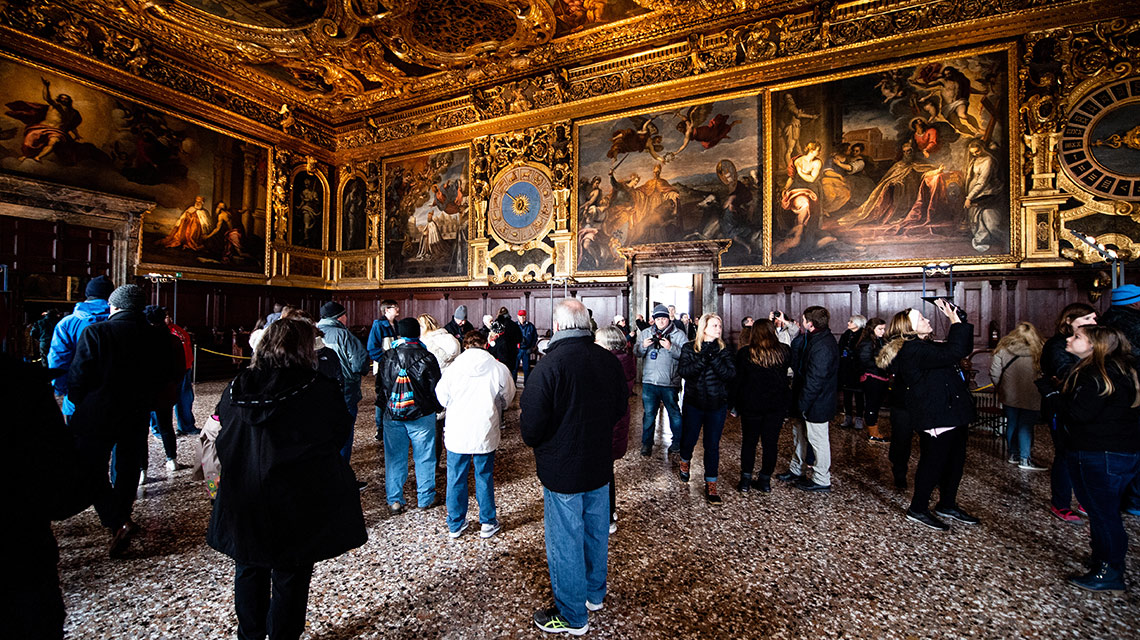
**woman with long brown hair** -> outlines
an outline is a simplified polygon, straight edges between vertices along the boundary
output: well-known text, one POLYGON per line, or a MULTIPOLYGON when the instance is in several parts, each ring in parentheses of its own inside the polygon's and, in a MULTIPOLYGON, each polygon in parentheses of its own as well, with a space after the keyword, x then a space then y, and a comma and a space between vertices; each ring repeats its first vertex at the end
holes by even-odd
POLYGON ((990 367, 990 376, 1004 410, 1006 419, 1006 437, 1010 464, 1018 464, 1020 469, 1037 471, 1046 469, 1032 462, 1031 455, 1035 425, 1039 422, 1041 402, 1040 394, 1034 383, 1039 376, 1043 340, 1034 326, 1027 322, 1021 322, 1008 334, 999 341, 994 350, 990 367))
POLYGON ((1128 538, 1120 514, 1122 498, 1127 487, 1140 472, 1140 381, 1129 355, 1133 348, 1122 332, 1115 328, 1087 325, 1079 328, 1067 340, 1067 351, 1080 359, 1064 382, 1060 399, 1064 420, 1068 467, 1078 499, 1088 513, 1091 533, 1091 570, 1085 574, 1068 578, 1071 584, 1092 591, 1122 592, 1125 588, 1124 572, 1128 538))
POLYGON ((688 482, 690 473, 690 462, 697 440, 703 429, 704 467, 707 501, 715 506, 723 503, 717 489, 719 457, 719 444, 726 416, 730 388, 736 372, 731 348, 727 346, 722 338, 723 327, 721 319, 717 314, 706 313, 699 320, 695 341, 683 344, 679 365, 679 373, 686 382, 682 415, 682 439, 680 453, 679 474, 681 481, 688 482))
MULTIPOLYGON (((1081 523, 1081 518, 1072 509, 1073 484, 1069 475, 1063 433, 1063 417, 1057 403, 1060 387, 1079 358, 1066 350, 1067 341, 1078 327, 1096 323, 1097 314, 1093 306, 1079 302, 1067 305, 1059 314, 1055 334, 1046 341, 1043 347, 1041 358, 1042 377, 1037 381, 1042 397, 1042 409, 1053 442, 1054 456, 1050 476, 1051 494, 1050 513, 1064 522, 1081 523)), ((1083 513, 1082 507, 1077 503, 1077 511, 1083 513)))
POLYGON ((868 320, 855 346, 855 350, 859 365, 859 380, 864 398, 863 420, 868 430, 869 442, 886 443, 890 441, 878 427, 878 414, 890 384, 890 374, 877 366, 875 360, 879 352, 885 344, 885 338, 887 326, 883 319, 876 317, 868 320))
POLYGON ((748 344, 741 347, 736 356, 736 375, 731 405, 740 416, 742 433, 741 458, 741 479, 737 489, 746 493, 752 488, 765 493, 771 492, 770 479, 775 467, 780 430, 787 415, 791 397, 788 372, 791 349, 777 339, 775 323, 763 318, 745 330, 749 336, 748 344), (757 443, 761 443, 762 461, 759 473, 753 477, 757 443))

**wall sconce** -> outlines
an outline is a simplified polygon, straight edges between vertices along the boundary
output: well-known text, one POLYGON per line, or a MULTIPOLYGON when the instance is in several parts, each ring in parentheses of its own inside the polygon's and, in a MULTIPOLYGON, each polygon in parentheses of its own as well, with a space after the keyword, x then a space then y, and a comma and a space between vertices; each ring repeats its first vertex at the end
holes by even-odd
POLYGON ((1107 247, 1102 243, 1098 243, 1094 238, 1079 231, 1068 229, 1069 233, 1090 247, 1100 255, 1109 265, 1111 280, 1111 288, 1115 289, 1125 284, 1124 277, 1124 265, 1116 251, 1107 247))

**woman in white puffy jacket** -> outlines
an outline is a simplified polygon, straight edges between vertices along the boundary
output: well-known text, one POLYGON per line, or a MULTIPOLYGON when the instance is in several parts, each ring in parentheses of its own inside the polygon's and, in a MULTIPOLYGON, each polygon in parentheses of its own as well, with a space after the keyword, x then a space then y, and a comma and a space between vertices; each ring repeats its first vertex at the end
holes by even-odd
POLYGON ((434 317, 427 313, 417 316, 421 331, 420 340, 425 346, 436 358, 441 370, 445 371, 450 364, 460 354, 460 345, 458 340, 444 329, 440 327, 434 317))
POLYGON ((463 351, 444 372, 436 388, 437 399, 450 415, 444 430, 444 444, 447 450, 447 486, 446 499, 449 536, 457 539, 467 527, 468 491, 468 470, 474 465, 476 498, 479 505, 480 537, 489 538, 500 530, 494 499, 493 467, 495 451, 499 445, 502 414, 515 397, 515 386, 508 369, 487 352, 486 339, 477 332, 470 332, 464 338, 463 351))

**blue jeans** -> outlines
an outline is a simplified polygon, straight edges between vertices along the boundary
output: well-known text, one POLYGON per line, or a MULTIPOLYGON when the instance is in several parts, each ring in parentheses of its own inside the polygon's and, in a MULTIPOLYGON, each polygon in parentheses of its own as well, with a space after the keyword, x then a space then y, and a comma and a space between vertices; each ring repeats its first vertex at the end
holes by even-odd
POLYGON ((417 496, 418 507, 426 508, 434 502, 436 496, 435 485, 435 472, 437 461, 435 450, 435 413, 412 420, 404 421, 385 419, 383 425, 386 497, 388 504, 398 503, 404 504, 403 488, 408 476, 408 448, 410 443, 415 469, 417 496))
POLYGON ((524 374, 524 383, 529 378, 530 366, 530 349, 520 349, 517 358, 516 369, 521 369, 524 374))
POLYGON ((1068 451, 1067 462, 1077 498, 1089 515, 1091 535, 1092 559, 1094 564, 1104 562, 1123 570, 1128 540, 1120 513, 1122 498, 1127 486, 1140 472, 1140 453, 1134 452, 1068 451))
POLYGON ((453 532, 458 531, 466 519, 468 508, 468 471, 474 465, 476 498, 479 509, 479 519, 482 524, 497 524, 497 515, 494 497, 493 469, 494 465, 494 452, 482 454, 459 454, 447 451, 447 487, 446 500, 448 529, 453 532))
POLYGON ((346 407, 353 419, 352 429, 350 429, 347 441, 340 453, 346 462, 350 462, 352 450, 354 442, 355 425, 358 414, 359 402, 361 398, 355 393, 350 394, 346 393, 345 396, 346 407))
POLYGON ((661 386, 646 383, 642 383, 642 396, 644 413, 643 420, 642 446, 652 446, 659 403, 664 405, 669 418, 672 444, 679 445, 681 439, 682 423, 681 414, 678 404, 678 388, 661 386))
POLYGON ((1016 457, 1020 459, 1030 459, 1034 433, 1034 428, 1040 417, 1039 411, 1003 405, 1005 415, 1007 423, 1006 437, 1010 457, 1016 457))
POLYGON ((192 376, 192 370, 187 370, 180 386, 178 399, 175 405, 175 413, 177 420, 178 430, 183 433, 192 433, 197 432, 193 410, 194 394, 192 376))
POLYGON ((682 460, 687 461, 691 459, 698 438, 701 434, 703 425, 704 471, 705 482, 716 482, 718 477, 719 453, 719 446, 727 411, 727 405, 713 410, 703 410, 687 403, 683 413, 683 434, 681 443, 680 456, 682 460))
POLYGON ((572 627, 582 627, 588 623, 585 602, 601 603, 606 594, 609 524, 609 485, 591 491, 571 494, 556 493, 544 487, 544 519, 546 550, 550 577, 556 606, 572 627))

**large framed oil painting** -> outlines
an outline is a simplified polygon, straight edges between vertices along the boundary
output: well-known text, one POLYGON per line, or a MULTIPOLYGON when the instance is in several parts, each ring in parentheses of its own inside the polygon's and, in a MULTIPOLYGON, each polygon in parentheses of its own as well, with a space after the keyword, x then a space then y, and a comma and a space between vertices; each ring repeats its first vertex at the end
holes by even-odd
POLYGON ((0 86, 4 86, 4 108, 0 117, 0 171, 154 202, 156 206, 143 217, 138 260, 139 271, 172 271, 260 279, 265 277, 266 199, 269 179, 266 148, 188 121, 165 112, 81 83, 75 79, 0 58, 0 86))
POLYGON ((329 208, 329 186, 322 170, 310 171, 304 166, 295 169, 290 181, 291 187, 290 216, 291 224, 289 238, 289 244, 310 249, 322 249, 326 235, 326 212, 329 208))
POLYGON ((384 259, 384 279, 391 280, 455 281, 468 279, 469 225, 469 154, 467 146, 385 160, 383 169, 384 185, 382 239, 384 259))
POLYGON ((1011 212, 1018 174, 1012 171, 1009 138, 1012 48, 1004 47, 920 60, 905 66, 884 67, 774 88, 770 95, 772 216, 771 263, 776 269, 809 266, 901 266, 945 260, 960 264, 1008 261, 1017 246, 1016 224, 1011 212))
POLYGON ((576 128, 578 187, 575 194, 576 272, 586 274, 624 274, 624 262, 619 250, 629 246, 722 238, 734 240, 721 262, 728 265, 761 265, 763 261, 763 209, 759 194, 759 98, 754 95, 743 95, 696 103, 686 103, 655 110, 584 122, 576 128))
POLYGON ((339 249, 344 250, 362 250, 366 248, 366 220, 367 184, 364 177, 358 174, 349 174, 342 177, 340 188, 340 240, 339 249))

